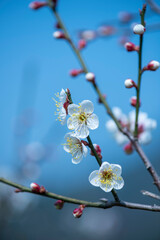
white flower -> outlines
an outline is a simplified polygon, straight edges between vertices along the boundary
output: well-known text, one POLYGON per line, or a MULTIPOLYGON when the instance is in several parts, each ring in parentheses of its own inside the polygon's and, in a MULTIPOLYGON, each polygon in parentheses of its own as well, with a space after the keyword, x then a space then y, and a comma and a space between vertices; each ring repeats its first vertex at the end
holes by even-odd
MULTIPOLYGON (((151 136, 151 131, 156 128, 157 124, 157 122, 153 119, 148 118, 148 117, 147 113, 143 112, 139 112, 138 121, 138 139, 141 144, 146 144, 150 142, 152 137, 151 136)), ((128 117, 122 113, 122 111, 118 108, 113 108, 113 110, 112 110, 117 119, 123 128, 125 127, 126 128, 133 134, 135 129, 135 111, 131 111, 128 116, 128 117)), ((114 121, 112 120, 108 120, 106 123, 106 128, 112 133, 118 144, 123 144, 128 142, 128 138, 121 133, 118 129, 114 121)))
POLYGON ((110 192, 113 188, 118 190, 122 188, 124 185, 124 181, 121 175, 122 170, 120 165, 114 164, 110 164, 107 162, 103 162, 99 170, 96 170, 91 173, 89 177, 89 181, 93 186, 100 187, 103 191, 108 192, 110 192))
POLYGON ((144 33, 145 29, 145 27, 141 24, 136 24, 133 28, 133 32, 136 34, 140 35, 144 33))
POLYGON ((85 158, 86 157, 88 150, 86 146, 82 143, 80 139, 71 135, 71 133, 67 133, 65 136, 66 142, 63 147, 65 151, 72 154, 72 163, 76 164, 80 163, 84 155, 85 158))
POLYGON ((56 110, 55 115, 58 115, 57 119, 61 122, 62 125, 64 125, 66 120, 67 113, 65 108, 64 107, 64 103, 66 103, 67 99, 67 95, 64 89, 62 89, 59 95, 59 93, 56 94, 56 98, 57 97, 59 101, 58 101, 53 98, 52 98, 55 102, 56 108, 57 106, 57 112, 56 110))
POLYGON ((68 107, 68 113, 71 117, 68 119, 67 124, 67 125, 70 130, 74 130, 73 136, 76 136, 80 138, 86 138, 89 134, 89 129, 93 129, 91 130, 98 128, 99 124, 99 122, 98 118, 96 114, 93 114, 94 108, 93 104, 92 102, 88 100, 84 100, 78 105, 74 104, 70 104, 68 107))

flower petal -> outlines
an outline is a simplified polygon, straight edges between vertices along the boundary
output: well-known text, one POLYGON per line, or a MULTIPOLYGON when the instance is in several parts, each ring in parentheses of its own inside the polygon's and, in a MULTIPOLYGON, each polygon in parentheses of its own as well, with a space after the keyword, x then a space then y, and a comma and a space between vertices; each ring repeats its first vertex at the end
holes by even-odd
POLYGON ((122 169, 120 165, 116 164, 112 164, 110 165, 112 170, 114 174, 118 177, 121 175, 122 171, 122 169))
POLYGON ((88 128, 92 129, 93 130, 97 128, 98 128, 99 124, 99 120, 96 114, 91 114, 87 119, 87 124, 88 128))
POLYGON ((99 172, 103 171, 104 169, 108 169, 110 166, 111 165, 107 162, 103 162, 99 170, 99 172))
POLYGON ((68 107, 68 113, 71 117, 73 114, 77 114, 79 111, 79 106, 75 104, 70 104, 68 107))
POLYGON ((121 187, 122 189, 124 185, 124 181, 122 177, 120 177, 122 176, 118 177, 118 179, 114 181, 114 186, 113 187, 117 190, 121 189, 121 187))
POLYGON ((89 176, 89 182, 94 186, 98 187, 99 185, 99 177, 98 172, 100 171, 96 170, 92 172, 89 176))
POLYGON ((88 152, 88 150, 86 146, 82 143, 82 149, 84 157, 86 157, 88 152))
POLYGON ((111 181, 111 184, 104 184, 100 182, 100 185, 99 185, 102 190, 106 192, 110 192, 113 188, 113 185, 111 181))
POLYGON ((89 114, 93 113, 94 109, 93 103, 92 102, 88 100, 83 100, 85 101, 82 101, 80 105, 81 107, 81 111, 89 114))
POLYGON ((60 101, 64 104, 66 101, 66 97, 67 97, 66 93, 64 89, 62 89, 59 96, 60 101))
POLYGON ((72 162, 72 163, 76 164, 80 163, 83 157, 83 153, 79 150, 80 151, 75 151, 77 152, 73 155, 72 162))
POLYGON ((88 128, 85 123, 83 123, 79 125, 77 126, 79 127, 75 128, 75 136, 79 137, 80 138, 85 138, 89 135, 89 131, 88 128))

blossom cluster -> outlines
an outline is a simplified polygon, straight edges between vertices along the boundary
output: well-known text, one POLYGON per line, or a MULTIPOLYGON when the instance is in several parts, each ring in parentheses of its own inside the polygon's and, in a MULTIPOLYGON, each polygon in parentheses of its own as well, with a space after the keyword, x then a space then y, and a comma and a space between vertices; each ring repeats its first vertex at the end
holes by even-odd
MULTIPOLYGON (((151 141, 152 137, 151 135, 151 131, 156 128, 157 124, 156 120, 149 118, 148 117, 147 113, 143 112, 139 112, 138 121, 138 140, 140 144, 147 144, 151 141)), ((130 133, 134 134, 135 124, 135 111, 131 111, 127 117, 125 114, 124 115, 120 108, 116 107, 115 106, 112 110, 114 114, 119 122, 121 124, 122 128, 126 128, 130 133)), ((129 147, 128 142, 128 138, 123 134, 119 131, 114 121, 112 120, 108 120, 106 123, 106 127, 113 135, 118 144, 123 144, 127 143, 128 148, 129 147)), ((124 149, 128 150, 125 148, 124 148, 124 149)))

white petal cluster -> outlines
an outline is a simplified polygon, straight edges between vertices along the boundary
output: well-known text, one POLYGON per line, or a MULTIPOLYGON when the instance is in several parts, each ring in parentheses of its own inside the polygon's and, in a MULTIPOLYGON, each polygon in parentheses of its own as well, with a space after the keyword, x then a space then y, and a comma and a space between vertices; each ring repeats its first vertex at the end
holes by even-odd
POLYGON ((99 124, 99 120, 96 114, 93 113, 94 109, 93 103, 92 102, 88 100, 84 100, 78 105, 74 104, 70 104, 68 107, 68 113, 70 116, 70 117, 67 122, 67 125, 70 130, 74 130, 73 136, 75 136, 81 138, 86 138, 89 134, 89 129, 95 130, 94 129, 98 128, 99 124))
POLYGON ((144 33, 145 29, 145 27, 141 24, 137 24, 133 27, 133 31, 135 34, 142 35, 144 33))
POLYGON ((66 109, 64 108, 64 104, 66 101, 67 95, 64 89, 62 89, 60 93, 61 94, 57 93, 56 96, 58 99, 59 100, 53 99, 55 98, 51 98, 55 101, 56 108, 57 106, 57 112, 56 110, 55 115, 59 116, 57 118, 61 123, 63 125, 65 124, 67 113, 66 114, 66 109))
POLYGON ((121 176, 122 170, 120 165, 114 164, 110 164, 107 162, 103 162, 99 170, 96 170, 91 173, 89 177, 89 181, 93 186, 100 187, 103 191, 108 192, 110 192, 113 188, 118 190, 122 188, 124 185, 124 181, 122 177, 121 176))
POLYGON ((65 142, 63 149, 64 147, 64 150, 72 155, 72 163, 76 164, 80 163, 84 155, 85 158, 86 156, 88 151, 87 147, 83 144, 79 138, 72 136, 72 134, 71 133, 67 133, 65 136, 66 144, 65 142))
MULTIPOLYGON (((138 123, 138 138, 140 143, 143 144, 147 144, 151 141, 152 137, 151 135, 151 131, 157 127, 157 123, 154 119, 148 118, 148 117, 147 113, 143 112, 139 112, 138 123)), ((128 117, 122 113, 121 109, 117 108, 113 108, 113 112, 117 119, 123 127, 127 128, 131 133, 133 133, 135 128, 135 111, 131 111, 128 116, 128 117)), ((118 144, 123 144, 128 142, 128 138, 121 133, 118 129, 114 121, 112 120, 110 120, 106 122, 106 127, 113 135, 118 144)))

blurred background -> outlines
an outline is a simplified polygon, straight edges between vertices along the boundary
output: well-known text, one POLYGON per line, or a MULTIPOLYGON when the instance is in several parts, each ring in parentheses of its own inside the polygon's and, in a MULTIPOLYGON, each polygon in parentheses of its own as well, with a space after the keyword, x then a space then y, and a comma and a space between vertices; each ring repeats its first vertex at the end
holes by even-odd
MULTIPOLYGON (((112 163, 116 163, 122 166, 125 185, 123 189, 118 192, 120 198, 127 201, 149 204, 158 204, 158 202, 142 195, 140 191, 144 189, 157 194, 157 190, 137 153, 128 156, 124 153, 123 147, 118 145, 113 137, 106 129, 105 124, 109 119, 103 106, 98 103, 96 94, 89 83, 85 81, 84 75, 73 78, 68 74, 71 69, 79 68, 79 64, 72 50, 64 40, 55 40, 52 35, 55 30, 56 21, 52 13, 47 7, 36 11, 29 9, 30 0, 0 0, 0 30, 1 34, 0 43, 1 60, 0 69, 0 80, 1 98, 0 105, 1 113, 0 134, 0 176, 27 186, 32 182, 44 185, 48 191, 80 199, 95 201, 103 197, 113 199, 112 195, 90 185, 88 177, 93 170, 98 169, 97 163, 93 157, 89 155, 78 165, 71 164, 71 156, 63 151, 64 135, 68 132, 67 127, 60 124, 54 115, 56 108, 52 98, 56 92, 60 92, 62 88, 69 88, 74 102, 78 103, 86 99, 92 100, 95 107, 95 113, 99 116, 100 124, 99 128, 90 134, 93 142, 101 145, 103 160, 112 163)), ((106 210, 98 209, 85 209, 83 215, 80 219, 74 219, 72 212, 77 205, 65 204, 63 209, 59 211, 54 208, 54 200, 40 197, 25 193, 15 194, 13 188, 0 183, 0 240, 7 240, 13 239, 64 240, 75 239, 79 240, 98 239, 135 239, 156 240, 160 239, 160 214, 158 213, 116 208, 106 210)), ((130 96, 135 95, 134 89, 127 90, 124 86, 124 79, 131 78, 137 82, 137 56, 135 52, 128 53, 122 45, 127 39, 138 45, 139 38, 132 33, 131 28, 134 23, 139 23, 138 9, 142 8, 144 1, 136 0, 132 1, 122 0, 108 1, 104 0, 98 1, 94 0, 90 1, 58 0, 58 10, 76 44, 86 30, 92 31, 93 35, 99 33, 95 38, 91 38, 82 54, 90 71, 95 73, 97 82, 112 107, 119 106, 126 115, 134 108, 129 105, 130 96), (102 31, 102 26, 108 27, 106 31, 102 31)), ((157 129, 152 132, 152 142, 143 148, 159 173, 160 169, 159 127, 160 117, 159 109, 160 97, 160 71, 152 72, 147 72, 143 75, 141 97, 141 110, 148 113, 149 117, 157 120, 157 129)), ((146 21, 148 28, 144 37, 143 65, 147 65, 150 60, 160 61, 160 15, 147 6, 146 21)), ((160 5, 160 1, 155 2, 160 5)))

